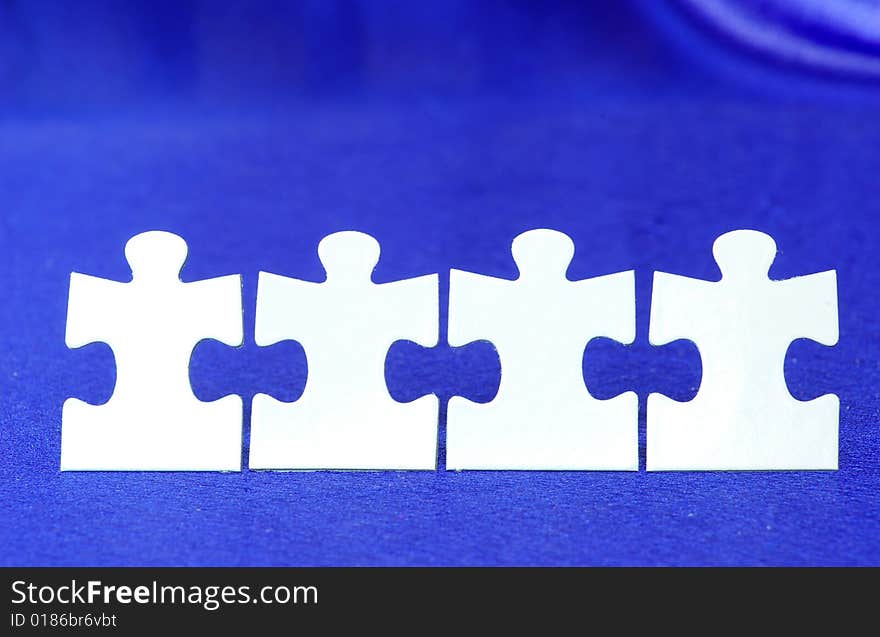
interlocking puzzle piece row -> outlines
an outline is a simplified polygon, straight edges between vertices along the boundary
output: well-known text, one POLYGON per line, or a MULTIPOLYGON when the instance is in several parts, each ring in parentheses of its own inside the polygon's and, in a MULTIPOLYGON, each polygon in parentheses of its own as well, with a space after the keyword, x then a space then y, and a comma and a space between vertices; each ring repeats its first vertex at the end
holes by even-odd
MULTIPOLYGON (((494 343, 502 363, 501 383, 495 400, 482 405, 453 396, 447 416, 447 467, 451 469, 591 470, 638 470, 637 395, 631 391, 605 401, 592 398, 584 383, 581 364, 587 342, 602 335, 628 345, 635 339, 635 291, 633 270, 574 282, 565 278, 575 247, 565 234, 541 228, 518 236, 511 247, 520 276, 512 281, 456 270, 450 274, 449 341, 453 347, 484 339, 494 343)), ((695 399, 682 403, 654 393, 648 399, 648 470, 837 469, 839 402, 833 394, 802 403, 789 395, 782 370, 790 342, 805 337, 832 346, 838 338, 836 274, 832 271, 776 282, 766 276, 777 251, 769 235, 743 229, 720 236, 713 249, 723 277, 715 283, 662 273, 655 274, 649 341, 658 346, 683 338, 695 341, 703 359, 703 381, 695 399)), ((432 394, 404 404, 391 399, 384 381, 384 360, 393 342, 407 339, 429 348, 439 341, 439 299, 437 274, 382 284, 370 280, 379 256, 379 243, 364 233, 340 232, 324 238, 317 249, 328 276, 321 284, 260 272, 255 337, 259 346, 297 339, 305 348, 310 366, 305 393, 291 404, 258 393, 253 402, 249 467, 259 469, 435 469, 439 400, 432 394)), ((97 407, 72 398, 65 402, 62 420, 62 470, 240 470, 242 403, 237 395, 206 404, 195 398, 189 384, 188 363, 196 343, 210 337, 236 347, 243 342, 241 284, 239 275, 183 284, 178 277, 188 249, 181 238, 166 232, 147 232, 132 238, 125 248, 134 278, 125 284, 74 273, 71 277, 67 337, 70 348, 103 340, 116 354, 117 384, 109 403, 97 407)))

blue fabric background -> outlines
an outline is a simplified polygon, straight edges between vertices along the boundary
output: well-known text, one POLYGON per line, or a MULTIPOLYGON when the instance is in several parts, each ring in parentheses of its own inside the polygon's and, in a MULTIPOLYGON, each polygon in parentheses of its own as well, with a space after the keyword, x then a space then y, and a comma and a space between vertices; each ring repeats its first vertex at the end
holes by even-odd
POLYGON ((614 9, 573 2, 389 3, 28 3, 0 2, 0 274, 0 565, 243 565, 880 564, 880 334, 877 327, 880 224, 880 101, 875 83, 816 77, 746 52, 661 3, 602 3, 614 9), (640 396, 641 473, 495 472, 155 474, 59 473, 61 405, 68 396, 101 403, 112 394, 115 375, 111 350, 101 343, 70 351, 63 345, 69 272, 128 280, 122 249, 129 236, 148 229, 173 230, 190 243, 184 280, 243 273, 246 345, 236 350, 208 340, 196 347, 190 372, 195 393, 205 401, 233 392, 244 396, 247 439, 250 398, 259 391, 294 400, 306 384, 306 355, 295 342, 259 349, 252 340, 257 273, 261 269, 320 281, 316 243, 329 232, 350 228, 372 233, 383 245, 376 281, 441 272, 441 344, 432 350, 398 342, 389 353, 386 380, 398 401, 434 392, 441 396, 440 463, 445 457, 445 404, 451 394, 489 401, 497 388, 500 365, 492 347, 482 342, 454 350, 444 342, 449 267, 513 278, 510 240, 522 230, 544 226, 566 231, 578 248, 568 276, 580 278, 636 268, 638 340, 629 348, 599 338, 587 347, 584 376, 593 394, 603 399, 634 388, 640 396), (841 398, 839 472, 645 474, 645 400, 650 391, 688 400, 700 385, 700 354, 688 341, 656 349, 647 344, 651 274, 656 270, 713 279, 719 276, 710 251, 715 236, 739 227, 772 233, 781 248, 773 278, 838 269, 841 343, 832 348, 797 340, 784 362, 789 388, 801 400, 832 392, 841 398))

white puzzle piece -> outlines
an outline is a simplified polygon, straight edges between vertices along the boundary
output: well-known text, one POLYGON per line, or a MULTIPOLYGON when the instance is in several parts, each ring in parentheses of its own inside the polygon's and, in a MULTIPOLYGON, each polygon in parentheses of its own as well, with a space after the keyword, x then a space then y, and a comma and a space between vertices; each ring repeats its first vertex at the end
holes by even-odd
POLYGON ((303 396, 293 403, 285 403, 260 393, 253 398, 249 467, 254 469, 433 470, 436 466, 438 417, 438 398, 430 394, 408 403, 397 402, 389 395, 385 380, 385 359, 393 342, 408 339, 428 348, 437 345, 439 334, 439 290, 437 274, 381 284, 372 283, 371 274, 379 259, 380 246, 372 236, 358 232, 339 232, 323 238, 317 250, 327 274, 325 282, 315 283, 264 272, 259 273, 256 319, 256 344, 266 346, 286 340, 298 340, 307 354, 308 376, 303 396))
POLYGON ((527 470, 638 470, 637 394, 628 392, 608 400, 597 400, 587 391, 582 369, 585 348, 591 339, 602 336, 630 345, 635 339, 635 304, 634 271, 629 271, 578 281, 567 280, 566 273, 574 254, 574 244, 566 234, 541 228, 516 236, 511 250, 519 271, 519 279, 507 280, 456 270, 450 274, 449 345, 461 346, 483 338, 493 343, 502 364, 499 390, 493 401, 482 405, 457 396, 449 400, 447 426, 447 465, 448 469, 527 470))
POLYGON ((770 280, 767 273, 776 256, 776 244, 769 235, 749 230, 739 230, 722 235, 716 240, 712 251, 723 275, 718 283, 659 272, 655 273, 649 335, 651 345, 663 345, 682 338, 694 341, 700 351, 703 368, 701 387, 693 400, 680 403, 660 394, 649 395, 647 413, 647 470, 776 470, 837 469, 839 397, 829 394, 804 403, 790 396, 784 376, 784 360, 790 344, 796 339, 807 338, 829 346, 838 342, 837 284, 835 270, 781 281, 770 280))
POLYGON ((67 347, 76 348, 98 341, 109 344, 115 355, 117 378, 113 395, 105 405, 91 405, 71 397, 63 406, 61 470, 241 470, 242 400, 233 394, 211 403, 200 402, 192 393, 189 376, 189 363, 194 346, 203 339, 215 339, 233 347, 243 345, 241 280, 238 274, 184 284, 178 277, 188 252, 185 240, 171 233, 154 231, 137 235, 128 242, 124 251, 132 270, 132 282, 124 283, 76 273, 71 274, 66 339, 67 347))

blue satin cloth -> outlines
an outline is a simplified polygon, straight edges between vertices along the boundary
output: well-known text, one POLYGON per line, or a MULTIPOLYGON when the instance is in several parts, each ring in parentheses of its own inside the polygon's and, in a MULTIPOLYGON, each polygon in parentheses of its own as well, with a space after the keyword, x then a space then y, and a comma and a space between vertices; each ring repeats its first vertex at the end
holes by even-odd
POLYGON ((301 2, 3 2, 0 11, 0 565, 880 565, 880 349, 877 292, 880 287, 880 102, 875 75, 877 51, 868 2, 602 2, 496 0, 410 3, 345 0, 301 2), (243 450, 249 441, 250 400, 258 391, 295 401, 307 383, 308 352, 292 342, 261 349, 253 341, 257 273, 262 270, 313 280, 323 278, 315 247, 324 235, 347 228, 371 233, 383 244, 375 281, 441 273, 441 343, 433 349, 397 342, 388 353, 385 378, 393 398, 404 402, 433 391, 440 397, 438 472, 314 473, 59 473, 61 406, 69 396, 101 404, 114 392, 113 352, 101 343, 70 351, 64 343, 68 281, 72 270, 124 282, 130 275, 122 251, 128 237, 151 228, 176 232, 190 243, 184 281, 242 273, 246 344, 237 350, 209 340, 195 348, 190 373, 194 394, 204 401, 239 393, 245 402, 243 450), (804 401, 831 392, 841 397, 839 472, 645 473, 645 399, 654 391, 687 401, 700 388, 701 360, 695 345, 684 340, 658 349, 647 344, 653 271, 717 280, 711 248, 715 236, 738 227, 771 233, 781 249, 770 275, 779 279, 836 268, 839 280, 840 342, 834 348, 796 340, 782 365, 791 394, 804 401), (446 340, 449 267, 513 279, 510 242, 520 231, 545 226, 569 233, 578 247, 568 277, 576 279, 636 269, 637 339, 629 348, 600 338, 586 346, 584 383, 598 399, 633 390, 639 394, 640 472, 445 472, 446 401, 455 394, 484 402, 493 399, 503 366, 489 343, 450 348, 446 340))

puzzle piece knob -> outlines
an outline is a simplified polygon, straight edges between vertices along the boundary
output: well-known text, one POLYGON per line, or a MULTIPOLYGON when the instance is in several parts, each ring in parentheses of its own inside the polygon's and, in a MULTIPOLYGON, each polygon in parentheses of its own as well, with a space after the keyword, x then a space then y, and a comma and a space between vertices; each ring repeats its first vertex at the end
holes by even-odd
POLYGON ((125 254, 135 280, 153 279, 158 280, 179 279, 179 275, 187 256, 188 250, 186 242, 179 236, 168 232, 158 231, 150 231, 133 236, 127 243, 125 249, 125 254))
POLYGON ((777 252, 777 247, 773 238, 765 233, 752 230, 737 230, 720 235, 713 244, 713 254, 724 278, 749 280, 760 279, 766 279, 777 252))
POLYGON ((565 234, 551 229, 537 229, 522 233, 515 238, 512 245, 512 254, 520 274, 520 278, 565 279, 566 273, 574 255, 574 242, 565 234))
POLYGON ((319 257, 327 274, 327 280, 337 282, 369 282, 373 271, 378 263, 380 252, 379 243, 370 235, 354 231, 344 231, 335 233, 327 236, 319 243, 318 250, 319 257))

